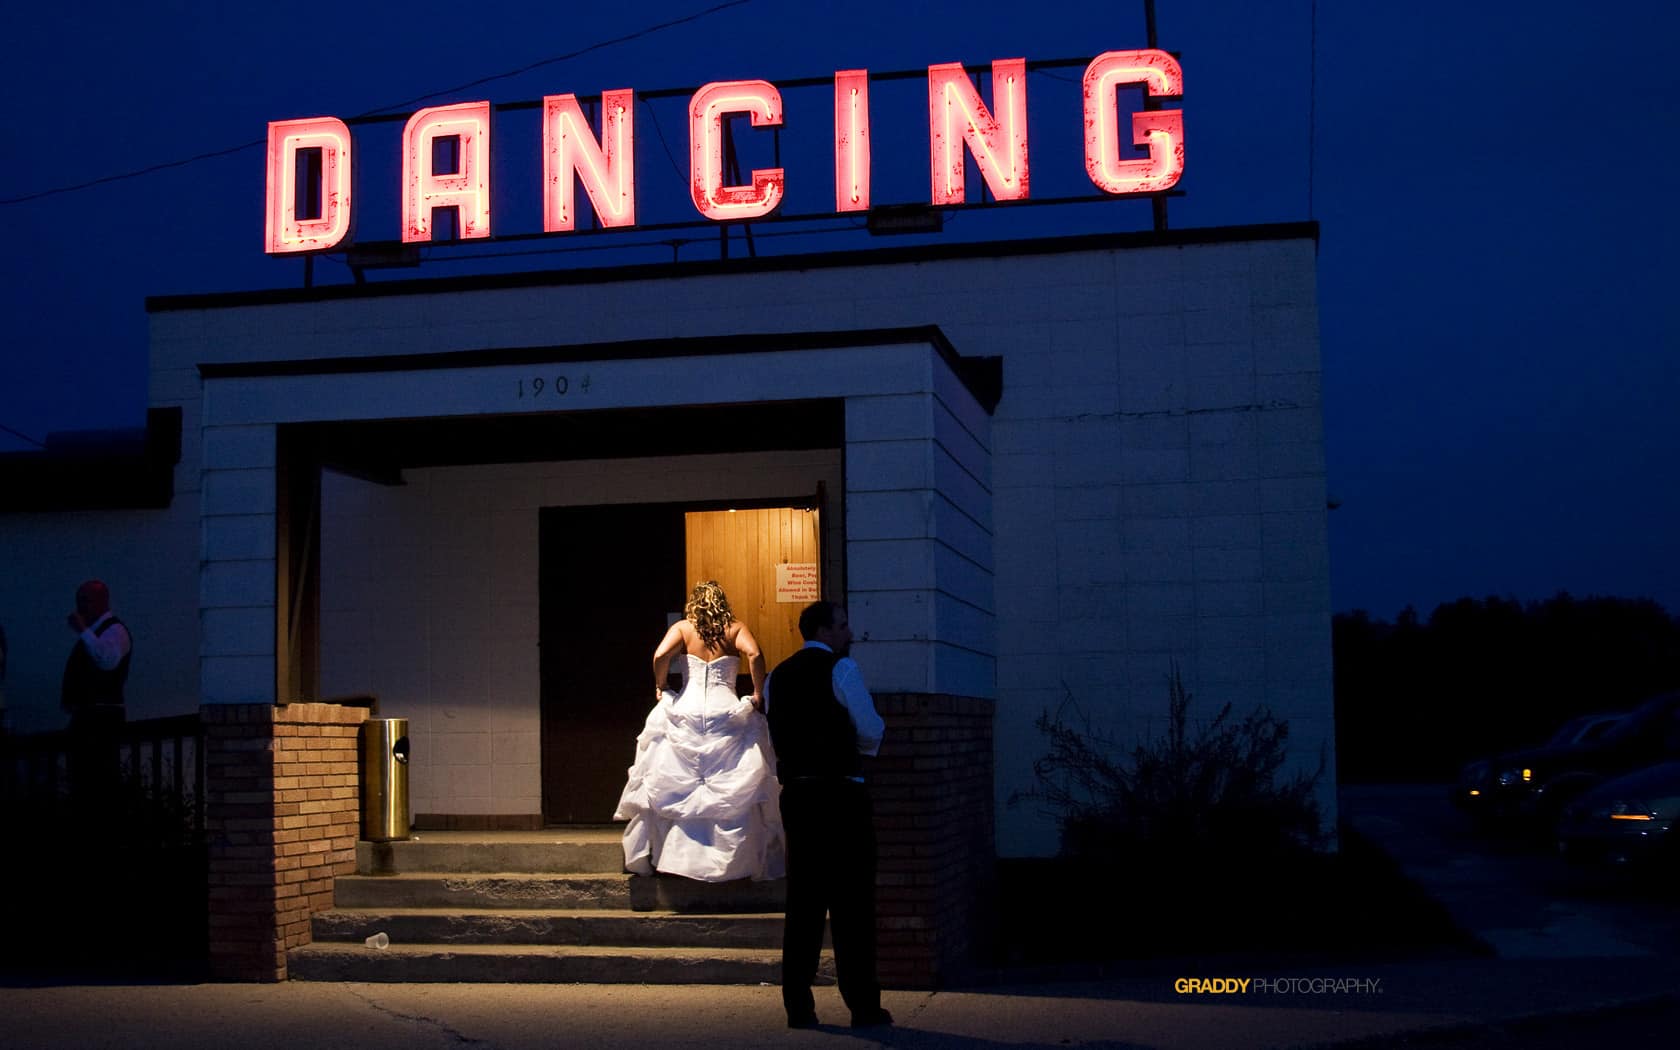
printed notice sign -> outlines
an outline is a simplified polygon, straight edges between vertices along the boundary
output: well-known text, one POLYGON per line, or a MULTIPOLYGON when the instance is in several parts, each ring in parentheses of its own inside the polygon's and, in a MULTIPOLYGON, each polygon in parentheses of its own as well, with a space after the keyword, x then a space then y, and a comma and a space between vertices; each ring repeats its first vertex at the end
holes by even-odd
POLYGON ((776 602, 781 603, 796 603, 807 604, 821 599, 818 563, 778 563, 776 567, 776 602))

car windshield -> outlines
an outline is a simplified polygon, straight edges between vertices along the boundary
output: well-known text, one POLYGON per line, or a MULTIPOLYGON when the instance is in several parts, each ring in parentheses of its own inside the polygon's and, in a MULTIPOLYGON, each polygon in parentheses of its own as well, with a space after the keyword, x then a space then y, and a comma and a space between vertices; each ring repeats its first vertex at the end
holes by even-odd
POLYGON ((1643 735, 1655 724, 1669 718, 1680 706, 1680 692, 1655 698, 1642 704, 1616 723, 1599 738, 1604 744, 1613 745, 1643 735))
POLYGON ((1606 717, 1602 720, 1590 725, 1576 738, 1583 743, 1596 740, 1603 736, 1626 716, 1617 715, 1606 717))
POLYGON ((1596 716, 1588 715, 1573 717, 1561 725, 1548 742, 1547 746, 1563 746, 1581 740, 1589 739, 1599 734, 1595 733, 1583 733, 1582 730, 1590 724, 1596 716))

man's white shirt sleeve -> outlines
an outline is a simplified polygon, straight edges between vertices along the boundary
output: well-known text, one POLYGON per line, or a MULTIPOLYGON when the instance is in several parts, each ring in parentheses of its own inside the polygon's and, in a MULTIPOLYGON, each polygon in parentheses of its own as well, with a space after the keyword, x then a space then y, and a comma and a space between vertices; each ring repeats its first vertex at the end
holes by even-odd
POLYGON ((842 657, 835 665, 832 676, 833 691, 847 709, 855 727, 857 749, 860 754, 873 756, 877 754, 884 732, 885 726, 874 705, 873 698, 865 686, 857 663, 848 657, 842 657))
POLYGON ((113 625, 102 634, 96 634, 95 629, 106 617, 82 631, 80 637, 87 648, 92 661, 97 668, 103 671, 113 671, 127 653, 131 643, 125 627, 120 623, 113 625))

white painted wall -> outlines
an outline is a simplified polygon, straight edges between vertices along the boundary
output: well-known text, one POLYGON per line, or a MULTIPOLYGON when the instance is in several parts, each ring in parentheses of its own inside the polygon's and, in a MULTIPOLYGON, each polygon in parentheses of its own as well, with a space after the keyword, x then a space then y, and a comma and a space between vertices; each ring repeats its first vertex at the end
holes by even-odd
MULTIPOLYGON (((1034 720, 1068 701, 1123 739, 1161 731, 1167 713, 1167 675, 1177 665, 1205 717, 1229 700, 1240 713, 1262 703, 1290 722, 1293 757, 1309 766, 1333 754, 1328 551, 1313 246, 1302 241, 1119 252, 1101 269, 1075 258, 1044 261, 998 310, 1029 315, 1009 327, 1004 396, 993 423, 999 649, 998 770, 1000 848, 1007 853, 1042 853, 1055 849, 1054 829, 1003 803, 1033 783, 1031 761, 1043 750, 1034 720)), ((953 343, 966 353, 996 352, 998 336, 944 322, 953 343)), ((1319 799, 1334 819, 1334 784, 1327 775, 1319 799)))
POLYGON ((948 372, 941 370, 933 392, 854 398, 846 400, 846 521, 849 618, 858 637, 853 650, 875 690, 994 697, 996 677, 991 495, 990 418, 948 372))

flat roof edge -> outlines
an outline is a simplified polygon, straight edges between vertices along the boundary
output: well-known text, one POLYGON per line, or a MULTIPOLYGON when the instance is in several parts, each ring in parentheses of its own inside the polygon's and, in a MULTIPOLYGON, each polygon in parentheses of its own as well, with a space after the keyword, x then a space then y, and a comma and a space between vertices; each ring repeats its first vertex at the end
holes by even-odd
POLYGON ((1257 241, 1319 239, 1319 223, 1312 220, 1280 223, 1078 235, 1061 237, 861 249, 839 252, 633 265, 610 268, 526 271, 454 277, 421 278, 354 284, 232 292, 150 296, 144 302, 148 313, 294 304, 384 297, 512 289, 699 276, 709 276, 988 257, 1057 254, 1106 249, 1150 248, 1257 241))
POLYGON ((753 333, 540 346, 479 348, 429 353, 200 363, 197 370, 203 380, 356 374, 581 361, 606 358, 628 360, 792 351, 817 351, 844 347, 923 343, 931 348, 988 413, 994 411, 1002 393, 1001 362, 997 357, 964 357, 938 326, 781 333, 753 333))

